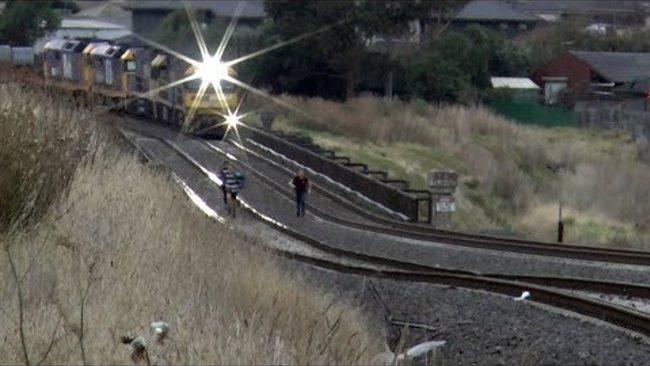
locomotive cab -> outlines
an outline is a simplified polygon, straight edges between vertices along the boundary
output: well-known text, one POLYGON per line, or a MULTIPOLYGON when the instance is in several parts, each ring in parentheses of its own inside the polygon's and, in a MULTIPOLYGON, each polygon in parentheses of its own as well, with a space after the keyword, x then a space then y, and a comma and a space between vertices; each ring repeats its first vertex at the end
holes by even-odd
POLYGON ((45 44, 44 51, 44 55, 43 70, 45 79, 50 82, 56 82, 59 86, 68 90, 80 90, 86 88, 81 77, 83 68, 83 58, 82 51, 87 45, 81 41, 70 39, 55 39, 45 44))
POLYGON ((144 48, 129 48, 120 58, 122 64, 123 76, 123 86, 126 91, 130 93, 143 93, 149 90, 149 82, 151 78, 151 65, 149 61, 151 52, 144 48))
MULTIPOLYGON (((200 79, 196 79, 186 83, 186 92, 184 96, 184 104, 187 111, 192 111, 192 121, 190 121, 189 131, 203 135, 218 136, 222 136, 224 132, 223 128, 217 126, 221 125, 223 118, 222 116, 228 114, 228 109, 233 110, 237 107, 238 98, 233 84, 225 80, 217 80, 221 86, 223 92, 223 96, 218 96, 213 85, 209 85, 203 94, 200 99, 198 94, 201 84, 208 81, 200 79)), ((198 73, 195 67, 190 67, 185 74, 187 76, 198 73)), ((226 72, 230 75, 234 75, 234 70, 229 67, 226 72)))

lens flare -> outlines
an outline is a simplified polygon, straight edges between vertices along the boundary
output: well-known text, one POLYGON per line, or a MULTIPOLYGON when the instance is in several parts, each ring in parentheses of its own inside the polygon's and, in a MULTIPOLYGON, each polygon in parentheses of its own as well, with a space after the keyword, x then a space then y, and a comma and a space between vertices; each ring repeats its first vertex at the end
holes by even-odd
POLYGON ((238 125, 243 124, 240 120, 242 116, 239 116, 235 114, 230 114, 225 116, 225 120, 224 123, 228 129, 237 128, 238 125))
MULTIPOLYGON (((298 112, 311 119, 317 119, 283 100, 273 96, 266 92, 256 88, 235 78, 231 73, 233 66, 275 50, 327 31, 345 22, 345 20, 323 27, 251 53, 228 61, 221 60, 233 33, 236 25, 246 3, 245 1, 239 1, 234 15, 224 34, 214 55, 210 53, 194 13, 189 3, 184 1, 185 9, 201 55, 202 61, 195 60, 164 45, 137 34, 133 35, 150 46, 161 50, 189 64, 188 76, 138 95, 133 98, 156 97, 159 92, 179 86, 184 83, 198 79, 202 82, 186 114, 182 128, 186 129, 193 118, 201 102, 209 88, 213 88, 219 102, 219 108, 210 109, 209 111, 224 118, 224 122, 203 130, 207 130, 219 126, 225 125, 228 131, 233 130, 239 136, 237 126, 242 125, 241 118, 246 115, 237 115, 241 102, 233 113, 228 103, 228 99, 222 87, 222 81, 226 81, 256 95, 260 96, 298 112), (220 113, 226 111, 225 115, 220 113)), ((124 101, 125 105, 130 101, 124 101)))
POLYGON ((220 85, 221 81, 228 78, 229 74, 229 66, 225 63, 215 57, 208 57, 208 58, 196 66, 195 76, 200 79, 204 82, 208 82, 212 84, 220 85))

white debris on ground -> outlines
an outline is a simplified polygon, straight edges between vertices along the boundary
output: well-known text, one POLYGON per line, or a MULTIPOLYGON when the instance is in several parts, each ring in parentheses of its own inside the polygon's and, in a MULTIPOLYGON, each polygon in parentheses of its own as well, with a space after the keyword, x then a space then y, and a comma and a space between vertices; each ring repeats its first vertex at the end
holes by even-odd
POLYGON ((438 356, 438 352, 447 342, 443 340, 439 341, 431 341, 418 344, 410 348, 405 352, 397 355, 389 350, 378 354, 374 357, 373 362, 374 364, 391 365, 411 364, 412 361, 418 360, 422 360, 424 365, 435 364, 438 356))
POLYGON ((522 292, 521 296, 517 298, 515 298, 515 301, 521 301, 529 299, 531 296, 530 292, 529 291, 525 291, 523 292, 522 292))
POLYGON ((431 341, 419 344, 410 348, 404 354, 400 354, 397 358, 398 360, 405 359, 412 359, 428 355, 430 353, 435 352, 440 348, 446 344, 446 341, 431 341))
POLYGON ((149 331, 152 336, 158 342, 162 343, 164 340, 169 334, 170 328, 169 324, 163 321, 157 321, 151 323, 149 331))

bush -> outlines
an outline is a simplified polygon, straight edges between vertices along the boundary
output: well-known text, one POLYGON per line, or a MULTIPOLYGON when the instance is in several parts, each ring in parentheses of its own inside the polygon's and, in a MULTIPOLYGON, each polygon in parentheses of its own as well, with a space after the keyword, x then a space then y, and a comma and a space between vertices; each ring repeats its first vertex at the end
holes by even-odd
POLYGON ((70 109, 64 100, 42 92, 32 92, 12 84, 1 84, 0 89, 0 172, 0 201, 3 205, 0 215, 0 232, 7 229, 11 226, 18 227, 37 221, 49 206, 64 193, 80 159, 85 154, 89 139, 87 129, 90 112, 84 109, 70 109))

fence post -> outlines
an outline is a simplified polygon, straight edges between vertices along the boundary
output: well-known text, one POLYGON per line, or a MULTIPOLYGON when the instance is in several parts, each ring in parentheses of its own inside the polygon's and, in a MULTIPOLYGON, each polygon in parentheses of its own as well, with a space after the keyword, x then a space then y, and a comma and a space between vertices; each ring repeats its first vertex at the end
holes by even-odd
POLYGON ((558 243, 563 243, 564 231, 564 225, 562 215, 562 202, 560 202, 559 206, 558 225, 558 243))

